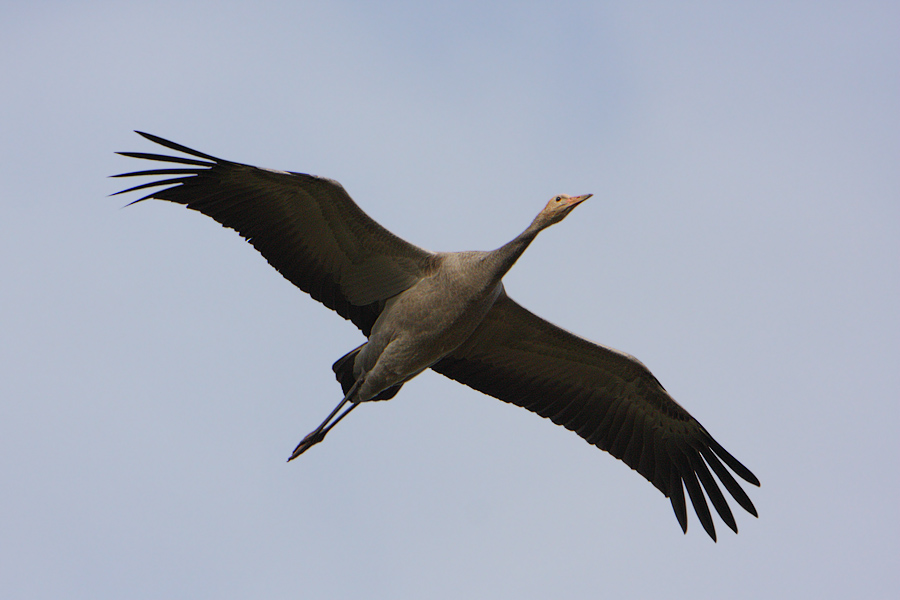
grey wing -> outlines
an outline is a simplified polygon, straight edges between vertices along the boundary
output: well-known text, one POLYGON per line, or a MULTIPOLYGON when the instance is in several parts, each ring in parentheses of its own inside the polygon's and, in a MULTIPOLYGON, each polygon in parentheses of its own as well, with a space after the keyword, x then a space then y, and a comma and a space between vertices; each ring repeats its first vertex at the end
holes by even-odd
POLYGON ((708 534, 716 540, 714 525, 700 484, 725 523, 736 532, 737 525, 726 500, 709 467, 742 508, 757 516, 752 502, 725 466, 753 485, 760 485, 757 478, 710 436, 706 429, 669 396, 657 380, 643 364, 629 355, 591 343, 545 321, 518 305, 503 293, 468 342, 432 367, 435 371, 499 399, 527 409, 577 433, 588 442, 614 455, 642 475, 670 499, 681 528, 688 530, 684 491, 686 487, 697 515, 708 534))
POLYGON ((368 336, 385 300, 408 288, 426 273, 434 262, 434 255, 395 236, 368 216, 357 206, 339 183, 312 175, 264 169, 216 158, 152 135, 138 132, 142 136, 163 146, 196 157, 190 158, 143 153, 121 152, 125 156, 186 166, 155 169, 122 174, 114 177, 153 176, 176 176, 156 180, 124 190, 119 194, 142 189, 165 186, 136 201, 152 198, 178 203, 211 217, 224 226, 234 229, 260 252, 276 270, 298 287, 355 324, 368 336))

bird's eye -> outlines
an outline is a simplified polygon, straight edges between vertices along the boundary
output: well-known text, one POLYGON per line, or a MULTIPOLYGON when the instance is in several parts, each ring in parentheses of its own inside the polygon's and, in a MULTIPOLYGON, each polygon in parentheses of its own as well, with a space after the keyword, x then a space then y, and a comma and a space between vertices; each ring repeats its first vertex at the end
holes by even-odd
POLYGON ((554 201, 558 203, 559 202, 563 199, 562 198, 561 196, 558 196, 554 198, 554 201))

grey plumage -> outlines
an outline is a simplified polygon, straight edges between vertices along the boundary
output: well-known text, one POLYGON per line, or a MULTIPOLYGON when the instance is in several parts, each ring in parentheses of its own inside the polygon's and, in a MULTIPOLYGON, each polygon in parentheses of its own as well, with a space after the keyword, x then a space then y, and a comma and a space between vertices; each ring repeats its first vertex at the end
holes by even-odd
POLYGON ((580 338, 539 318, 508 298, 501 279, 540 231, 558 222, 591 195, 573 197, 562 195, 553 198, 523 233, 492 252, 431 253, 396 237, 365 214, 336 181, 305 174, 262 169, 213 157, 140 131, 143 137, 194 159, 144 153, 120 153, 131 157, 186 166, 125 173, 116 177, 146 176, 165 177, 118 193, 160 187, 135 202, 152 197, 188 206, 241 233, 286 279, 356 325, 368 340, 337 361, 333 368, 346 396, 328 418, 299 444, 291 460, 317 443, 361 401, 391 399, 405 382, 428 368, 483 392, 547 417, 628 464, 669 498, 682 529, 687 530, 685 487, 703 527, 714 540, 715 530, 703 490, 724 522, 736 532, 736 521, 710 469, 739 505, 756 517, 752 502, 728 469, 755 486, 759 480, 710 436, 706 430, 669 395, 648 369, 634 357, 580 338), (348 401, 351 407, 338 414, 348 401))

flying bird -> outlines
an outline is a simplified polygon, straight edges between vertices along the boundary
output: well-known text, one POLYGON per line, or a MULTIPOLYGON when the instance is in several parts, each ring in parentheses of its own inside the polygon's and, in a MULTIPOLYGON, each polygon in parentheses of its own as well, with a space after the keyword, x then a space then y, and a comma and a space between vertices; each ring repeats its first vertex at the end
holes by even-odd
POLYGON ((760 485, 753 473, 715 441, 708 431, 670 396, 648 369, 633 356, 587 341, 544 320, 513 301, 506 293, 501 279, 541 231, 561 221, 591 195, 553 197, 519 236, 493 251, 430 252, 397 237, 366 215, 338 182, 313 175, 260 168, 217 158, 150 134, 137 132, 148 140, 189 157, 122 151, 126 157, 170 163, 164 168, 125 173, 114 177, 150 176, 156 179, 117 193, 162 187, 134 202, 152 198, 177 203, 208 216, 243 236, 290 282, 358 327, 368 340, 333 363, 333 369, 345 396, 328 417, 300 442, 288 460, 292 460, 316 444, 360 403, 391 399, 405 383, 428 368, 486 394, 527 409, 569 429, 629 465, 669 498, 681 528, 687 533, 685 489, 706 532, 715 540, 715 529, 703 490, 723 521, 737 533, 735 518, 710 469, 739 505, 756 517, 756 508, 729 470, 753 485, 760 485))

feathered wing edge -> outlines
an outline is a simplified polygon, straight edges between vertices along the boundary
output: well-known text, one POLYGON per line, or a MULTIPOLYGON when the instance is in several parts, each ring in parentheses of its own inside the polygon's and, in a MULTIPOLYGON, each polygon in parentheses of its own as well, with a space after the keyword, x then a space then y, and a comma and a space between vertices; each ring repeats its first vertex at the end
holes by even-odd
POLYGON ((433 266, 434 255, 395 236, 365 214, 353 201, 339 183, 312 175, 263 169, 217 158, 148 133, 136 132, 147 139, 193 158, 138 152, 120 152, 123 156, 184 166, 137 171, 114 176, 119 177, 147 176, 161 178, 126 189, 114 195, 159 187, 130 204, 152 198, 178 203, 209 216, 224 226, 234 229, 245 238, 289 281, 357 326, 367 335, 384 306, 386 299, 406 289, 433 266))
POLYGON ((681 528, 687 532, 686 489, 699 520, 713 541, 716 537, 714 525, 703 491, 728 527, 737 533, 737 524, 725 498, 709 469, 742 508, 757 517, 755 506, 728 469, 755 486, 759 479, 720 445, 692 416, 673 400, 641 362, 616 351, 596 345, 548 323, 515 303, 503 294, 480 327, 461 348, 432 367, 437 372, 504 401, 523 407, 575 432, 589 442, 631 466, 669 498, 681 528))

